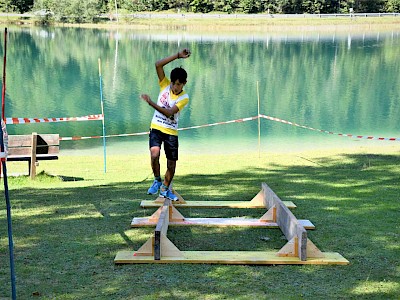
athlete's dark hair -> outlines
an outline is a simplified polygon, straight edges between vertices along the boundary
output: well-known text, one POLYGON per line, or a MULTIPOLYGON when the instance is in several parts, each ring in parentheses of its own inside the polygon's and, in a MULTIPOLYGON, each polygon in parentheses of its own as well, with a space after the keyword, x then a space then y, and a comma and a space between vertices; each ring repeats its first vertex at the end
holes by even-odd
POLYGON ((187 77, 187 73, 182 67, 178 67, 174 69, 171 72, 170 76, 171 82, 176 82, 174 81, 179 80, 180 83, 186 83, 187 77))

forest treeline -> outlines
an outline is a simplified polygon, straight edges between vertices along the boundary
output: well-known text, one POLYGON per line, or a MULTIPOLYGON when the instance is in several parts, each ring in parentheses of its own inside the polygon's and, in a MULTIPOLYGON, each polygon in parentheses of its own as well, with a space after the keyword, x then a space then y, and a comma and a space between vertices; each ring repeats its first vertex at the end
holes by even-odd
POLYGON ((153 12, 168 11, 202 13, 220 12, 225 13, 236 13, 255 14, 260 13, 283 14, 318 14, 341 13, 369 13, 400 12, 400 0, 36 0, 0 0, 0 11, 21 13, 41 11, 40 15, 46 18, 51 18, 58 21, 81 22, 92 22, 98 19, 99 15, 119 13, 126 14, 137 12, 153 12))

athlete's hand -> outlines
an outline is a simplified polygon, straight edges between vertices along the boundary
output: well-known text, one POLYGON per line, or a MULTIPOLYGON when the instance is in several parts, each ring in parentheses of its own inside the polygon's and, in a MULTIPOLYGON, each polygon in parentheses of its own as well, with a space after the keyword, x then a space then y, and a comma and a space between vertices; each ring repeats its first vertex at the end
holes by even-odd
POLYGON ((184 50, 179 51, 179 58, 188 58, 191 54, 190 50, 187 48, 182 49, 184 50))
POLYGON ((145 94, 142 94, 141 97, 146 103, 150 104, 151 101, 152 103, 152 101, 149 95, 145 94))

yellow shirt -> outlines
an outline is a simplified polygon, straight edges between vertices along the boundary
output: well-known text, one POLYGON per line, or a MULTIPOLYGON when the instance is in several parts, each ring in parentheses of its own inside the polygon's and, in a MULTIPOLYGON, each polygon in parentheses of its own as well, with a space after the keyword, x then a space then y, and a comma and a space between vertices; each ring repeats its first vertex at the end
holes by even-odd
POLYGON ((170 80, 165 76, 164 79, 159 82, 160 87, 160 91, 157 102, 157 105, 164 108, 171 108, 175 105, 178 107, 179 111, 175 114, 169 118, 168 118, 163 114, 155 110, 151 123, 150 127, 159 130, 164 133, 172 135, 178 135, 178 127, 180 112, 189 102, 189 96, 183 91, 178 95, 173 94, 171 90, 170 80))

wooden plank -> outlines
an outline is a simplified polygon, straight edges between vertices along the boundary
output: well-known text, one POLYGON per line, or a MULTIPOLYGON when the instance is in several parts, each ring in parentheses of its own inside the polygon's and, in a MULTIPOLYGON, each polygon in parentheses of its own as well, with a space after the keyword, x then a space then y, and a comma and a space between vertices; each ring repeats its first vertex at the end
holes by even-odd
POLYGON ((16 156, 14 157, 21 156, 28 157, 30 158, 31 151, 31 147, 12 148, 10 148, 9 146, 8 151, 8 158, 11 157, 16 156))
POLYGON ((8 145, 10 148, 19 147, 30 147, 31 145, 31 135, 9 135, 8 144, 8 145))
POLYGON ((160 212, 159 218, 154 233, 154 260, 160 260, 164 256, 177 257, 181 257, 181 252, 167 237, 167 233, 170 220, 170 216, 172 215, 171 204, 171 200, 165 199, 164 204, 160 212))
MULTIPOLYGON (((7 157, 7 161, 31 161, 30 153, 26 155, 8 155, 7 157)), ((58 156, 56 155, 49 155, 38 154, 36 155, 36 159, 37 161, 44 160, 58 160, 58 156)))
MULTIPOLYGON (((8 145, 10 148, 21 147, 31 147, 31 135, 9 135, 8 145)), ((48 146, 54 145, 58 146, 60 142, 59 141, 59 134, 38 134, 39 137, 40 135, 40 140, 44 140, 46 143, 46 145, 50 145, 48 146)), ((43 143, 39 141, 38 146, 43 145, 43 143)))
POLYGON ((154 258, 155 260, 159 260, 161 256, 161 237, 162 235, 166 236, 167 234, 169 222, 169 207, 171 200, 167 199, 165 199, 164 204, 161 210, 159 217, 154 234, 154 258))
POLYGON ((37 161, 42 160, 56 160, 58 159, 58 155, 54 154, 38 154, 36 155, 36 159, 37 161))
MULTIPOLYGON (((280 228, 276 222, 270 222, 260 221, 260 219, 236 218, 184 218, 184 220, 175 220, 169 222, 169 226, 193 226, 226 227, 250 227, 275 228, 280 228)), ((141 218, 133 218, 131 223, 131 227, 142 227, 157 226, 157 219, 153 219, 150 217, 145 217, 141 218)), ((307 220, 298 220, 302 226, 306 229, 311 230, 316 229, 314 225, 311 221, 307 220)))
POLYGON ((198 263, 203 264, 213 264, 260 265, 315 265, 348 265, 350 262, 338 253, 332 252, 324 252, 324 258, 308 258, 305 260, 301 260, 297 257, 281 257, 277 256, 275 251, 180 251, 182 256, 176 257, 163 257, 159 260, 155 260, 153 256, 135 256, 135 252, 131 251, 121 251, 116 254, 114 261, 115 264, 135 264, 144 263, 148 264, 161 263, 179 263, 194 264, 198 263))
MULTIPOLYGON (((181 207, 196 208, 265 208, 264 204, 259 205, 255 205, 250 203, 252 201, 245 201, 231 200, 229 201, 186 201, 186 204, 172 203, 174 207, 183 208, 181 207)), ((154 208, 159 207, 163 204, 156 202, 153 200, 142 200, 140 206, 144 208, 154 208)), ((296 205, 291 201, 282 201, 287 207, 291 209, 296 208, 296 205)))
POLYGON ((303 226, 301 226, 299 222, 292 212, 287 208, 276 194, 269 187, 266 183, 262 183, 262 190, 264 194, 264 204, 266 208, 274 206, 276 209, 276 217, 277 223, 279 227, 285 236, 288 241, 288 245, 283 248, 286 248, 281 250, 286 256, 287 250, 291 247, 296 247, 293 252, 293 255, 298 255, 301 260, 306 260, 307 256, 307 233, 303 226))
MULTIPOLYGON (((44 141, 46 145, 50 146, 53 145, 57 145, 58 147, 59 143, 60 145, 59 134, 41 134, 39 135, 40 139, 44 141)), ((38 142, 38 145, 44 145, 40 142, 38 142)))
POLYGON ((39 135, 35 132, 30 135, 10 135, 8 142, 8 150, 7 161, 28 161, 28 173, 33 180, 36 176, 36 170, 37 162, 41 160, 57 160, 59 151, 59 134, 43 134, 39 135))
POLYGON ((43 160, 56 159, 59 152, 59 134, 43 134, 39 135, 33 132, 32 135, 9 135, 8 154, 8 160, 13 161, 17 161, 21 160, 30 161, 32 152, 32 144, 34 141, 34 134, 36 141, 36 150, 37 160, 43 160))

